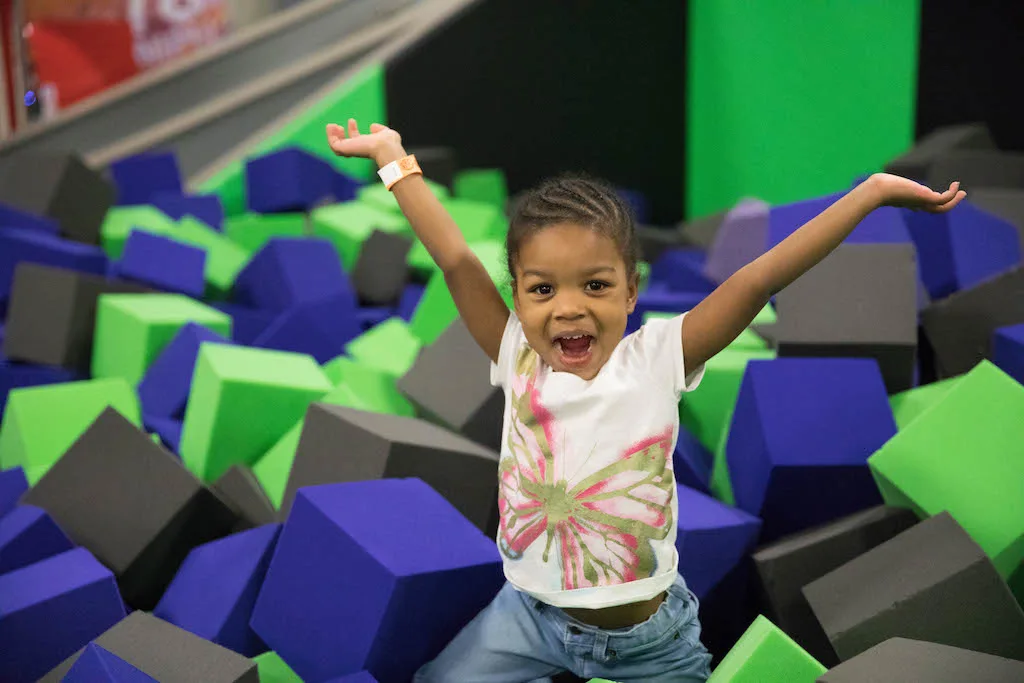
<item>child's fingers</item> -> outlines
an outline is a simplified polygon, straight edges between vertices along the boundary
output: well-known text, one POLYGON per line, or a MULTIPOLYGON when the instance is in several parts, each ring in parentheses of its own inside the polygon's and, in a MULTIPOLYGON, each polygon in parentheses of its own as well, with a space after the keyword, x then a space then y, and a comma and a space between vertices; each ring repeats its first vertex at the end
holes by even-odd
POLYGON ((370 133, 376 133, 386 129, 386 126, 378 123, 372 123, 370 127, 370 133))
POLYGON ((358 124, 354 118, 350 118, 348 122, 348 131, 349 137, 356 137, 359 135, 358 124))

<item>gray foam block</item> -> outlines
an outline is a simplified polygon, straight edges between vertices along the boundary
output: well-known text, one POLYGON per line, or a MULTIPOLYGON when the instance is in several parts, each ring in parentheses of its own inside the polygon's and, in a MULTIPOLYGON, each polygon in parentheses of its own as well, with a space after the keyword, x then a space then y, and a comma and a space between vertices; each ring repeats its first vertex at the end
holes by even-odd
POLYGON ((877 506, 810 530, 792 535, 760 548, 752 554, 769 618, 817 660, 828 667, 839 662, 826 636, 801 591, 803 587, 911 527, 919 520, 911 510, 888 506, 877 506))
POLYGON ((377 479, 420 478, 439 493, 466 518, 491 538, 497 531, 497 474, 498 454, 448 430, 420 419, 362 411, 328 404, 314 403, 308 409, 281 508, 281 515, 288 515, 298 489, 305 486, 377 479))
POLYGON ((238 521, 231 531, 236 532, 277 522, 277 513, 256 477, 247 466, 236 464, 231 467, 210 487, 238 517, 238 521))
POLYGON ((409 278, 406 260, 413 243, 412 239, 405 235, 395 234, 375 229, 363 244, 353 269, 352 280, 360 302, 368 306, 396 305, 409 278))
POLYGON ((708 250, 710 248, 721 225, 727 214, 726 210, 705 216, 685 221, 678 226, 684 245, 708 250))
POLYGON ((841 661, 847 660, 890 638, 901 637, 932 642, 1014 659, 1024 659, 1024 614, 992 563, 979 546, 948 513, 944 512, 921 522, 804 587, 803 593, 841 661))
POLYGON ((88 374, 91 364, 97 302, 100 295, 107 293, 147 293, 153 291, 139 285, 104 278, 100 276, 32 263, 22 262, 16 267, 7 315, 6 331, 3 342, 3 352, 9 359, 39 364, 58 366, 88 374))
POLYGON ((423 349, 410 369, 397 383, 398 390, 416 406, 419 415, 425 419, 437 423, 493 450, 499 450, 504 412, 504 395, 500 388, 491 385, 489 375, 489 360, 470 334, 464 323, 458 317, 436 341, 423 349))
POLYGON ((448 188, 450 191, 454 191, 454 178, 459 170, 458 159, 454 149, 441 146, 433 147, 415 147, 408 150, 409 154, 416 156, 417 161, 423 172, 424 177, 448 188))
POLYGON ((667 250, 684 245, 684 239, 679 231, 669 228, 645 225, 636 225, 637 238, 640 246, 640 258, 649 263, 654 263, 667 250))
POLYGON ((963 189, 968 190, 968 197, 975 187, 987 187, 1024 189, 1024 153, 993 150, 957 150, 939 156, 930 167, 927 178, 927 185, 939 191, 943 191, 948 188, 951 182, 959 180, 963 189))
POLYGON ((937 158, 954 150, 971 149, 994 150, 996 146, 993 138, 986 124, 978 122, 948 126, 937 129, 916 142, 914 146, 904 154, 889 162, 885 167, 886 172, 919 180, 927 179, 931 166, 937 158))
POLYGON ((969 202, 986 212, 994 215, 1012 224, 1019 232, 1022 253, 1024 253, 1024 189, 1000 188, 992 188, 982 187, 971 190, 969 202))
POLYGON ((770 207, 766 202, 755 199, 744 199, 729 211, 716 234, 704 267, 704 274, 714 282, 722 283, 738 270, 760 256, 766 251, 768 236, 770 207))
MULTIPOLYGON (((94 643, 161 683, 259 683, 256 662, 144 612, 135 611, 95 639, 94 643)), ((82 650, 70 657, 41 678, 39 683, 59 683, 82 654, 82 650)))
POLYGON ((0 181, 0 200, 17 208, 54 219, 59 223, 62 236, 75 241, 100 245, 100 230, 108 209, 112 206, 116 198, 116 188, 100 174, 86 166, 76 154, 49 153, 36 155, 13 168, 0 181))
POLYGON ((912 387, 917 350, 918 280, 915 250, 913 244, 844 244, 776 296, 777 323, 771 333, 780 356, 868 357, 877 359, 888 392, 892 394, 912 387))
POLYGON ((238 519, 219 497, 201 484, 177 458, 109 406, 21 500, 46 510, 74 542, 86 548, 115 573, 124 600, 135 609, 152 609, 192 548, 228 534, 238 519))
POLYGON ((966 373, 982 360, 990 357, 993 334, 997 328, 1024 323, 1024 266, 1019 266, 946 298, 933 302, 921 311, 921 323, 924 334, 934 352, 936 376, 941 379, 966 373))
POLYGON ((1024 680, 1024 662, 939 644, 902 638, 892 638, 872 648, 827 672, 816 679, 816 683, 1018 683, 1024 680))

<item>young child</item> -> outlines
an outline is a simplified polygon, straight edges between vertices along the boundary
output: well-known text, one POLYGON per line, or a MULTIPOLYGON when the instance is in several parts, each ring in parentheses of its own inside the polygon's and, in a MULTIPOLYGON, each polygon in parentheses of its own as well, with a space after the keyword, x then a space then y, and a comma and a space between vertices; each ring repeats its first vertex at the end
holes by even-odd
POLYGON ((677 406, 682 394, 698 387, 707 362, 740 334, 772 296, 824 258, 873 210, 887 204, 944 213, 965 197, 957 182, 941 194, 904 178, 875 174, 768 252, 738 271, 688 313, 668 319, 652 319, 630 336, 623 336, 638 296, 637 245, 629 210, 613 191, 596 182, 572 177, 550 180, 526 195, 512 213, 507 240, 508 266, 513 285, 514 311, 509 311, 484 267, 470 250, 460 230, 424 182, 415 160, 404 152, 398 132, 376 123, 365 136, 351 119, 346 127, 328 125, 328 141, 335 154, 373 159, 416 234, 441 269, 464 324, 491 360, 491 382, 504 389, 506 399, 499 473, 500 525, 497 536, 507 582, 493 601, 438 656, 419 671, 415 681, 435 683, 526 683, 568 670, 584 678, 600 677, 619 682, 706 681, 711 657, 701 643, 697 600, 677 571, 675 484, 671 458, 679 427, 677 406))

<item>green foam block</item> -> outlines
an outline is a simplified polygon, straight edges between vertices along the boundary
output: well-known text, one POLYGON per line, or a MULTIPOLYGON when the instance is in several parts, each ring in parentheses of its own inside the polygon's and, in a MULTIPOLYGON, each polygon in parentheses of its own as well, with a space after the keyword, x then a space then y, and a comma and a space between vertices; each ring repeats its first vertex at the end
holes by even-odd
POLYGON ((203 248, 207 255, 204 276, 211 295, 218 296, 226 294, 231 289, 238 274, 249 261, 251 254, 224 234, 217 231, 191 216, 185 216, 179 221, 177 231, 170 236, 187 244, 203 248))
POLYGON ((315 360, 308 355, 245 347, 203 343, 200 347, 182 429, 180 451, 184 464, 204 482, 213 482, 234 464, 252 465, 304 415, 308 405, 332 389, 330 382, 315 360))
POLYGON ((381 371, 397 379, 406 373, 413 365, 423 345, 419 338, 415 336, 406 322, 398 317, 392 317, 376 325, 348 343, 345 348, 346 354, 353 359, 367 366, 381 371))
MULTIPOLYGON (((484 242, 490 240, 499 240, 504 241, 508 227, 507 219, 499 209, 490 204, 470 200, 450 199, 442 202, 468 243, 484 242)), ((424 244, 418 240, 413 245, 407 257, 407 263, 414 271, 429 277, 436 267, 424 244)))
POLYGON ((456 174, 453 184, 455 197, 461 199, 466 199, 488 203, 503 211, 507 205, 508 195, 506 179, 503 171, 499 169, 466 169, 456 174))
POLYGON ((97 311, 91 373, 94 378, 121 377, 133 385, 138 384, 153 361, 186 323, 194 322, 227 337, 231 336, 232 318, 226 314, 181 294, 106 294, 99 297, 97 311))
POLYGON ((125 206, 109 208, 101 228, 101 245, 111 260, 117 260, 121 258, 129 234, 135 229, 141 229, 154 234, 166 236, 173 235, 177 227, 176 222, 161 211, 151 206, 125 206))
POLYGON ((303 237, 306 233, 306 215, 301 213, 264 214, 245 213, 240 215, 226 218, 223 231, 226 236, 250 255, 259 251, 268 240, 274 237, 303 237))
POLYGON ((316 236, 329 240, 338 252, 345 272, 352 272, 363 244, 375 229, 394 234, 412 234, 411 228, 405 218, 399 213, 390 212, 360 201, 351 201, 324 206, 316 209, 311 213, 312 233, 316 236))
MULTIPOLYGON (((364 186, 357 191, 357 199, 376 208, 387 212, 400 213, 401 209, 393 193, 378 181, 364 186)), ((448 199, 450 194, 447 188, 431 180, 424 178, 426 185, 437 198, 443 200, 448 199)))
POLYGON ((960 376, 947 379, 901 392, 890 397, 890 403, 898 429, 904 428, 920 415, 943 400, 959 381, 960 376))
POLYGON ((141 427, 140 407, 137 396, 128 382, 121 378, 109 378, 14 389, 10 390, 0 430, 0 470, 22 465, 30 485, 34 485, 109 405, 134 424, 141 427))
POLYGON ((868 459, 870 469, 886 502, 892 505, 912 508, 921 518, 948 511, 988 555, 1004 579, 1009 579, 1024 560, 1024 387, 989 361, 984 360, 960 378, 942 399, 907 425, 868 459))
POLYGON ((303 683, 302 679, 285 663, 277 653, 270 651, 253 658, 257 666, 258 678, 260 683, 303 683))
POLYGON ((826 672, 826 668, 811 656, 785 633, 763 616, 758 616, 716 668, 708 679, 708 683, 813 683, 818 677, 826 672))

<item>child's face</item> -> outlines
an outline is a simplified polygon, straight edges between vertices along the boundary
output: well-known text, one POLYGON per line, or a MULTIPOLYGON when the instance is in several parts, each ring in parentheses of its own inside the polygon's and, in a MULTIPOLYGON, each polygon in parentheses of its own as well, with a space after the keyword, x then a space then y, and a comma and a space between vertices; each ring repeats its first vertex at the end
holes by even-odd
POLYGON ((608 359, 625 332, 628 315, 634 311, 637 294, 637 279, 628 280, 625 263, 612 239, 586 227, 574 224, 560 224, 542 229, 521 243, 516 261, 514 303, 528 342, 544 361, 556 371, 570 372, 586 380, 593 379, 608 359))

